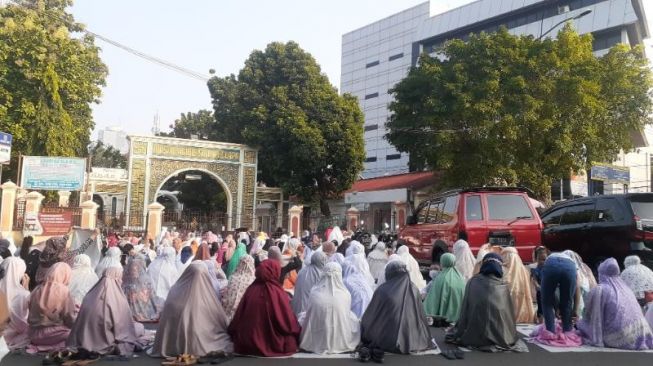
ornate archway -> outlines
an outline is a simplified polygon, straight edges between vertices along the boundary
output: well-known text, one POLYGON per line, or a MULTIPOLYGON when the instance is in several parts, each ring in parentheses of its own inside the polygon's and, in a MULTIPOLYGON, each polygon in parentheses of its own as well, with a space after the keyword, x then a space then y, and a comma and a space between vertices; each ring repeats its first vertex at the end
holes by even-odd
POLYGON ((240 227, 252 227, 255 208, 257 161, 257 150, 244 145, 216 142, 159 137, 129 136, 130 144, 128 198, 128 226, 133 229, 144 227, 148 204, 156 200, 157 192, 168 178, 182 171, 189 170, 198 170, 206 172, 213 176, 224 187, 229 204, 227 208, 228 222, 228 229, 240 227))

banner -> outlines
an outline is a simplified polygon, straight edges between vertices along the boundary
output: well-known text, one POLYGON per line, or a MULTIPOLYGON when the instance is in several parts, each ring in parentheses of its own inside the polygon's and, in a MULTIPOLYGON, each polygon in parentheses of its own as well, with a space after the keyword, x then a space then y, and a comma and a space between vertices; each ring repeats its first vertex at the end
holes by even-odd
POLYGON ((32 156, 24 156, 22 160, 21 179, 21 185, 23 189, 32 190, 79 191, 83 190, 85 181, 86 159, 81 158, 48 157, 32 156))
POLYGON ((5 132, 0 132, 0 164, 9 164, 11 156, 11 152, 12 142, 13 138, 11 134, 3 133, 5 132))
POLYGON ((50 209, 46 212, 40 212, 37 216, 43 232, 41 235, 48 236, 62 236, 67 234, 72 226, 73 216, 71 211, 62 209, 57 211, 50 209))
MULTIPOLYGON (((89 238, 94 234, 94 230, 90 229, 83 229, 75 227, 72 235, 70 249, 74 250, 78 248, 89 238)), ((101 252, 102 244, 100 236, 99 235, 94 246, 93 244, 83 253, 90 257, 91 261, 92 268, 95 268, 99 262, 102 256, 101 252)))

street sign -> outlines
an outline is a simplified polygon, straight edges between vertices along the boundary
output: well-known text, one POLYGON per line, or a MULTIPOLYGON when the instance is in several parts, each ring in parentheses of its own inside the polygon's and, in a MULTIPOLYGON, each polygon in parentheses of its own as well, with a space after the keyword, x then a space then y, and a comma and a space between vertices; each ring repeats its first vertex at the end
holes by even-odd
POLYGON ((12 142, 13 138, 11 134, 0 132, 0 164, 9 164, 11 157, 11 152, 12 142))

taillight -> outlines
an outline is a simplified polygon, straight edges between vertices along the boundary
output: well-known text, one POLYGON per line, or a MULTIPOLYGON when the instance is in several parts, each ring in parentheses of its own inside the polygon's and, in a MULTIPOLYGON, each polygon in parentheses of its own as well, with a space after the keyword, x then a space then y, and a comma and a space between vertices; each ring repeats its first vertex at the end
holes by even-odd
POLYGON ((641 220, 638 216, 634 216, 633 219, 635 223, 635 226, 637 230, 641 231, 645 230, 643 228, 643 224, 641 220))

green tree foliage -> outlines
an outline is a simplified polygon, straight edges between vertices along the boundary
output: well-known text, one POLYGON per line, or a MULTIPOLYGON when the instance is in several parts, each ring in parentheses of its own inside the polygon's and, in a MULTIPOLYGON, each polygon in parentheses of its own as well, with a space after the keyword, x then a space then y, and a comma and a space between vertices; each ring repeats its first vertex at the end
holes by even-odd
POLYGON ((214 106, 215 125, 214 134, 216 139, 259 147, 259 179, 270 185, 282 187, 286 193, 298 196, 308 202, 319 202, 323 214, 330 215, 326 200, 335 197, 351 186, 361 171, 365 154, 363 136, 364 119, 356 98, 346 94, 341 97, 323 73, 314 58, 293 42, 269 44, 265 50, 252 52, 237 77, 233 75, 223 78, 214 77, 208 83, 214 106))
MULTIPOLYGON (((72 4, 72 0, 23 0, 20 5, 9 4, 0 8, 0 130, 12 134, 14 138, 12 154, 56 156, 85 156, 94 124, 92 117, 91 103, 97 103, 108 70, 99 57, 99 48, 95 46, 93 37, 81 33, 85 26, 75 22, 73 18, 65 9, 72 4)), ((12 165, 15 169, 16 159, 12 159, 12 165)))
POLYGON ((215 122, 211 111, 205 110, 201 110, 196 113, 190 112, 182 113, 179 119, 175 120, 174 123, 169 126, 172 131, 168 133, 162 133, 159 135, 163 136, 190 139, 192 135, 196 135, 200 139, 209 139, 212 137, 213 125, 215 122))
POLYGON ((127 169, 127 157, 118 150, 112 146, 105 145, 100 141, 90 144, 89 147, 88 154, 91 160, 91 167, 112 168, 116 168, 127 169))
POLYGON ((395 100, 390 106, 392 115, 388 124, 389 132, 386 137, 398 150, 409 153, 413 169, 429 168, 443 173, 443 188, 492 184, 524 185, 532 188, 541 199, 549 198, 551 181, 588 168, 592 162, 613 160, 620 151, 632 149, 631 133, 643 129, 652 110, 650 89, 653 85, 650 70, 642 49, 618 45, 599 59, 592 54, 592 35, 579 36, 570 26, 566 26, 555 40, 539 41, 529 36, 512 36, 504 28, 497 33, 472 35, 467 42, 454 40, 443 45, 438 58, 422 55, 418 65, 393 89, 395 100))

